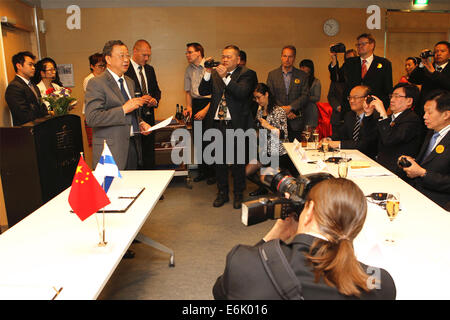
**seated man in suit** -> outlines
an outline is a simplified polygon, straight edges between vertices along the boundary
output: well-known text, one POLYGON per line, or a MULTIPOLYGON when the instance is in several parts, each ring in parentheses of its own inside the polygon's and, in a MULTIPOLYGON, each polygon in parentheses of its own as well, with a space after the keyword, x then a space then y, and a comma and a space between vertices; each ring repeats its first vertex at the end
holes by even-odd
POLYGON ((275 96, 276 104, 284 109, 288 118, 288 129, 289 141, 293 141, 295 137, 299 141, 301 141, 301 136, 304 126, 304 110, 309 100, 309 96, 308 77, 306 73, 294 67, 296 55, 296 48, 291 45, 283 47, 281 54, 281 66, 269 72, 266 84, 270 89, 271 93, 275 96))
POLYGON ((365 85, 371 88, 371 93, 379 98, 385 106, 389 105, 389 95, 392 91, 393 86, 392 73, 392 67, 391 63, 388 59, 374 55, 376 43, 375 39, 371 34, 363 33, 357 37, 357 49, 358 57, 352 57, 346 60, 342 67, 345 85, 344 97, 347 96, 352 88, 358 85, 365 85))
POLYGON ((329 146, 333 148, 348 149, 357 149, 373 159, 377 155, 376 124, 379 117, 379 114, 371 109, 367 103, 366 100, 370 92, 370 88, 362 85, 361 86, 357 86, 352 89, 348 98, 351 110, 344 117, 344 124, 340 127, 338 132, 333 132, 331 138, 325 138, 322 140, 328 140, 329 146))
MULTIPOLYGON (((422 58, 421 64, 411 72, 409 79, 411 83, 422 85, 421 91, 420 102, 415 109, 416 113, 421 117, 423 116, 425 100, 432 91, 437 90, 450 90, 450 65, 448 64, 450 57, 450 43, 446 41, 439 41, 434 47, 434 55, 426 58, 422 58)), ((426 51, 429 50, 423 50, 422 53, 426 51)))
POLYGON ((365 115, 369 115, 375 110, 380 114, 381 118, 377 123, 378 154, 376 158, 377 162, 402 178, 407 178, 397 163, 399 155, 406 155, 414 157, 418 154, 423 141, 423 122, 411 108, 416 105, 419 95, 419 89, 414 85, 406 83, 399 83, 394 88, 393 92, 390 96, 390 108, 392 112, 392 116, 387 116, 386 110, 382 102, 378 97, 372 96, 375 99, 369 104, 370 111, 365 115))
POLYGON ((450 211, 450 92, 446 91, 442 91, 431 95, 425 103, 425 124, 429 130, 421 149, 416 159, 408 156, 404 156, 411 162, 411 166, 403 168, 413 186, 425 195, 448 211, 450 211))
POLYGON ((20 52, 13 56, 12 61, 16 75, 14 79, 9 84, 5 93, 5 99, 11 112, 14 126, 19 126, 25 123, 47 115, 48 113, 47 109, 41 100, 40 90, 31 82, 31 78, 35 75, 35 57, 32 53, 24 51, 26 52, 20 52))

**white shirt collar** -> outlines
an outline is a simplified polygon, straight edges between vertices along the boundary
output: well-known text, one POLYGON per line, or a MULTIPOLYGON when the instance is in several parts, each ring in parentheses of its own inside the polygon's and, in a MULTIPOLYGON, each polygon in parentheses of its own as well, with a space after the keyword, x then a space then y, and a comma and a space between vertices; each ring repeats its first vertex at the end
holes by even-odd
MULTIPOLYGON (((132 64, 134 69, 136 70, 134 71, 138 71, 140 66, 138 63, 137 63, 131 58, 130 60, 132 64)), ((142 66, 143 68, 145 67, 143 66, 142 66)))
POLYGON ((436 68, 439 67, 443 68, 442 69, 442 70, 447 66, 448 62, 447 60, 447 62, 443 64, 438 66, 436 63, 436 68))
POLYGON ((119 79, 124 79, 124 78, 123 74, 122 77, 119 77, 118 75, 108 68, 107 69, 113 77, 116 82, 118 82, 119 79))
POLYGON ((32 80, 29 80, 17 74, 16 75, 22 79, 28 86, 29 84, 31 81, 32 80))
POLYGON ((361 63, 362 65, 362 61, 365 60, 366 60, 366 64, 369 65, 371 64, 374 58, 374 57, 373 53, 372 55, 365 59, 361 58, 360 57, 361 61, 361 63))
POLYGON ((322 239, 322 240, 329 241, 326 237, 320 234, 312 232, 305 232, 305 234, 311 235, 311 236, 322 239))
POLYGON ((450 130, 450 124, 448 125, 439 131, 439 133, 440 137, 444 137, 450 130))

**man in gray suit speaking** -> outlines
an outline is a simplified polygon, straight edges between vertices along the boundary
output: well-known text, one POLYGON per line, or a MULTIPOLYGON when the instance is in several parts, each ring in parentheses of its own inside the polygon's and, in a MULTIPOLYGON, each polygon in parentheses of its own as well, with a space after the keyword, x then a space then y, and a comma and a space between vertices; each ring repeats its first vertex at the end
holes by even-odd
POLYGON ((303 115, 303 110, 308 101, 308 93, 309 91, 307 83, 307 74, 293 66, 295 61, 296 53, 296 48, 291 45, 283 47, 281 55, 281 66, 278 68, 269 72, 267 80, 267 85, 270 89, 271 93, 275 96, 276 104, 285 110, 288 120, 288 132, 289 140, 292 141, 295 137, 299 141, 301 141, 301 134, 304 126, 303 115))
POLYGON ((136 170, 142 162, 141 133, 145 135, 149 134, 148 130, 151 126, 139 118, 139 107, 150 102, 147 96, 139 98, 134 97, 135 88, 134 81, 130 78, 124 75, 130 65, 130 58, 127 46, 120 40, 107 41, 102 52, 107 64, 106 72, 90 80, 87 85, 85 99, 86 106, 85 113, 88 126, 93 128, 93 144, 92 167, 95 168, 103 149, 105 139, 119 169, 136 170))

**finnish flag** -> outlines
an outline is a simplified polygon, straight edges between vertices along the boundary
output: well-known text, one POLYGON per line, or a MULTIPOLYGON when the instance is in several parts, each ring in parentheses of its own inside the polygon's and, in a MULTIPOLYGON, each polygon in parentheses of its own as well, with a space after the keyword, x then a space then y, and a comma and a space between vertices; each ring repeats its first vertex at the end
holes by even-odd
POLYGON ((97 180, 102 186, 106 194, 110 186, 115 176, 116 177, 122 178, 122 177, 109 148, 105 140, 104 142, 104 148, 98 163, 94 172, 94 174, 97 180))

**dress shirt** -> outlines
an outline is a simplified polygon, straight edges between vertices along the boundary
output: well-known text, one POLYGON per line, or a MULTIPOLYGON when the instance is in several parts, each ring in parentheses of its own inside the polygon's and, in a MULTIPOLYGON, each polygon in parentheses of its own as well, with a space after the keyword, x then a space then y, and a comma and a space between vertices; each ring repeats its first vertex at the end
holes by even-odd
MULTIPOLYGON (((142 88, 142 84, 141 79, 139 67, 141 66, 137 63, 131 58, 130 60, 135 72, 141 88, 142 88)), ((146 75, 145 68, 146 67, 142 66, 142 73, 144 77, 145 81, 145 82, 147 85, 148 86, 148 82, 146 75)), ((148 91, 148 87, 147 86, 146 90, 148 91)))
POLYGON ((447 62, 443 64, 438 66, 438 65, 435 64, 435 67, 436 71, 440 72, 447 66, 448 62, 447 60, 447 62), (438 67, 442 69, 439 71, 437 69, 438 67))
POLYGON ((290 94, 289 93, 290 84, 293 72, 292 73, 292 68, 291 71, 285 72, 282 69, 282 73, 285 86, 286 91, 286 95, 290 94))
POLYGON ((361 60, 361 67, 363 63, 362 61, 365 60, 366 62, 367 71, 369 70, 374 57, 373 54, 372 55, 365 59, 361 59, 363 58, 359 59, 361 60))
POLYGON ((435 144, 434 144, 433 148, 430 149, 433 150, 448 133, 449 135, 450 128, 450 124, 448 125, 439 131, 439 136, 436 140, 435 144))
MULTIPOLYGON (((231 80, 231 76, 232 74, 236 69, 236 68, 230 72, 227 72, 227 75, 221 79, 224 81, 224 82, 226 86, 228 85, 231 80)), ((227 106, 227 113, 224 120, 231 120, 231 114, 229 109, 227 106)), ((219 106, 216 110, 215 116, 214 119, 216 120, 220 120, 218 116, 219 108, 219 106)))
MULTIPOLYGON (((126 81, 123 74, 122 77, 120 77, 108 68, 107 69, 107 70, 113 77, 115 81, 118 86, 119 90, 120 90, 121 85, 120 84, 119 79, 123 79, 124 88, 130 100, 131 98, 131 96, 126 81)), ((134 135, 133 130, 133 126, 130 126, 130 136, 132 136, 134 135)), ((126 116, 125 112, 124 113, 126 116)))
POLYGON ((185 72, 184 85, 184 90, 190 92, 191 97, 195 99, 203 99, 210 98, 212 95, 205 96, 201 96, 198 91, 198 88, 205 72, 204 64, 205 60, 204 58, 198 66, 191 62, 187 67, 185 72))

